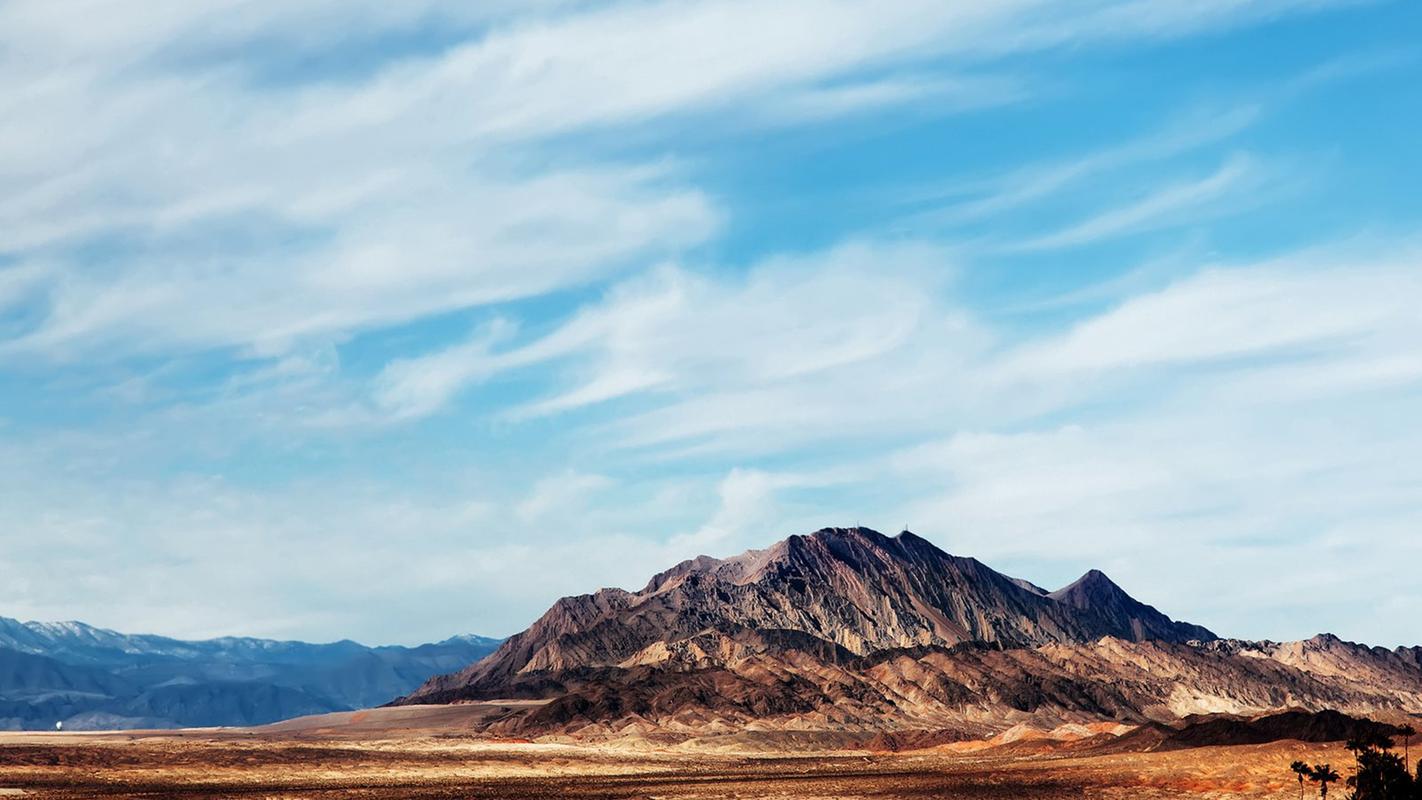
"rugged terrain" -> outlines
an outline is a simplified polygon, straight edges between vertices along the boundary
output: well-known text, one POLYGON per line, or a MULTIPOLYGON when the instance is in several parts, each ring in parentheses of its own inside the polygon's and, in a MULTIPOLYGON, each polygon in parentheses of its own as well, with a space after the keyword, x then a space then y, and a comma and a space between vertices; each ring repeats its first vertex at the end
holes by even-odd
POLYGON ((822 735, 838 746, 856 746, 884 734, 942 739, 988 737, 1020 724, 1044 729, 1109 721, 1131 724, 1170 723, 1196 714, 1254 714, 1283 709, 1337 709, 1371 717, 1422 713, 1422 648, 1387 650, 1351 644, 1326 635, 1286 644, 1221 639, 1202 627, 1175 621, 1132 597, 1097 570, 1055 593, 998 573, 973 559, 954 557, 908 531, 892 538, 864 528, 823 530, 729 559, 694 558, 652 578, 639 593, 613 589, 559 600, 544 616, 483 660, 457 673, 436 677, 399 703, 414 704, 517 698, 547 701, 486 721, 488 732, 521 736, 570 736, 585 740, 637 734, 667 741, 758 733, 777 736, 822 735))
POLYGON ((190 642, 158 636, 124 634, 76 622, 42 623, 0 618, 0 729, 52 729, 58 721, 71 730, 259 724, 292 717, 380 704, 411 690, 433 674, 455 669, 491 652, 499 642, 476 636, 463 636, 416 647, 370 647, 349 641, 322 644, 235 637, 190 642))

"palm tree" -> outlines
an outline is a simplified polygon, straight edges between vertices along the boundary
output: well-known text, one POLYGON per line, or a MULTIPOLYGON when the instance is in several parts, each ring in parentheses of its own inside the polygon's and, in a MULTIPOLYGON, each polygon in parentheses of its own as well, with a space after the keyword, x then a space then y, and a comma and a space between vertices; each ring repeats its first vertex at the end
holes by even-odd
POLYGON ((1332 768, 1330 764, 1315 765, 1310 771, 1310 780, 1320 783, 1320 797, 1324 800, 1326 800, 1328 789, 1328 785, 1341 779, 1341 776, 1332 768))
POLYGON ((1298 780, 1300 791, 1300 800, 1303 800, 1304 788, 1304 780, 1310 773, 1310 768, 1305 762, 1296 760, 1290 765, 1290 769, 1296 774, 1298 780))
POLYGON ((1405 724, 1398 729, 1399 733, 1402 737, 1404 741, 1404 765, 1411 769, 1412 765, 1410 761, 1410 738, 1417 734, 1417 730, 1410 724, 1405 724))

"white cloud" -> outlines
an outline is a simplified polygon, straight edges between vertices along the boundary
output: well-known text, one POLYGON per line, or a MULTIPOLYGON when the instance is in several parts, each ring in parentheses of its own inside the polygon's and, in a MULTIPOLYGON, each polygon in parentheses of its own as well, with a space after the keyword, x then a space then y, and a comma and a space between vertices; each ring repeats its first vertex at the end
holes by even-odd
POLYGON ((545 15, 558 5, 413 3, 395 9, 314 1, 242 3, 202 11, 167 1, 136 14, 124 4, 93 2, 80 13, 43 3, 10 3, 1 13, 0 81, 1 180, 10 189, 0 201, 0 252, 45 255, 55 266, 46 285, 47 313, 6 348, 73 355, 100 350, 252 346, 271 354, 309 337, 333 338, 446 310, 513 299, 605 277, 630 260, 656 258, 701 242, 715 229, 718 211, 675 173, 635 164, 554 166, 534 149, 575 130, 637 125, 656 118, 738 108, 836 113, 972 86, 972 71, 854 84, 854 70, 908 68, 953 57, 974 60, 1088 40, 1181 34, 1242 23, 1319 3, 1093 3, 1082 13, 1037 0, 987 4, 906 0, 873 6, 840 1, 625 3, 545 15), (370 59, 370 68, 332 77, 261 76, 291 54, 329 51, 370 59), (380 55, 379 37, 431 28, 459 32, 468 38, 436 53, 380 55), (79 255, 101 237, 127 243, 97 263, 79 255))

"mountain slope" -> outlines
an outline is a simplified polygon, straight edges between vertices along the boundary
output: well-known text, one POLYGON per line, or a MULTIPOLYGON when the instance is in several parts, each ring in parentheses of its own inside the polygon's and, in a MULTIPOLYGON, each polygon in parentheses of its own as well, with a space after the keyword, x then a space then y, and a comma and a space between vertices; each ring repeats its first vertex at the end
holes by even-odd
POLYGON ((589 738, 614 736, 631 731, 664 736, 705 736, 745 731, 818 731, 838 734, 844 744, 858 743, 878 731, 954 733, 968 737, 986 737, 1020 724, 1044 729, 1109 720, 1131 724, 1166 723, 1206 714, 1251 715, 1286 709, 1340 709, 1363 717, 1422 713, 1422 672, 1399 674, 1384 686, 1360 685, 1346 678, 1316 674, 1267 658, 1213 651, 1189 644, 1126 641, 1108 638, 1095 643, 1002 649, 982 644, 892 650, 838 665, 795 654, 755 654, 721 666, 684 670, 643 666, 562 673, 542 679, 552 702, 496 723, 495 733, 522 735, 561 734, 589 738))

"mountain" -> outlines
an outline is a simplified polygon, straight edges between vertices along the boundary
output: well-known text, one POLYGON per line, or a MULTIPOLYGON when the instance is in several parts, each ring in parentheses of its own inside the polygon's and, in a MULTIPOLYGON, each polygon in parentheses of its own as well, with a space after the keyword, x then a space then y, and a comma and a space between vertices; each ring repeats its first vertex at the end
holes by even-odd
POLYGON ((1252 714, 1295 708, 1311 711, 1333 708, 1359 714, 1422 714, 1422 651, 1365 648, 1328 637, 1292 644, 1222 640, 1203 627, 1176 621, 1134 599, 1099 571, 1053 593, 996 572, 974 559, 952 556, 908 531, 891 538, 864 528, 835 529, 791 537, 769 548, 721 560, 701 556, 656 575, 637 593, 614 588, 560 600, 527 630, 506 640, 494 653, 460 671, 432 678, 398 704, 435 703, 519 698, 545 700, 545 704, 520 706, 489 723, 490 732, 515 735, 702 737, 815 732, 851 745, 887 731, 910 739, 992 735, 1019 723, 1050 727, 1112 720, 1134 724, 1171 723, 1199 714, 1252 714))
POLYGON ((456 669, 495 650, 500 640, 468 635, 414 647, 369 647, 350 641, 321 644, 236 637, 189 641, 151 635, 125 634, 76 622, 26 622, 0 617, 0 728, 21 729, 50 728, 59 720, 71 729, 262 724, 294 716, 367 707, 384 703, 417 687, 430 676, 456 669))
POLYGON ((702 666, 717 663, 752 637, 768 633, 823 649, 838 661, 892 649, 983 642, 1012 647, 1093 640, 1109 635, 1132 639, 1157 638, 1167 641, 1216 638, 1202 627, 1175 622, 1120 592, 1105 576, 1083 578, 1059 598, 994 571, 977 560, 949 555, 919 536, 906 531, 892 538, 865 528, 835 529, 789 538, 769 548, 726 559, 698 557, 657 575, 638 593, 608 588, 591 595, 563 598, 526 631, 510 638, 489 658, 456 675, 433 680, 416 697, 459 699, 494 697, 520 675, 592 667, 608 667, 676 661, 702 666))

